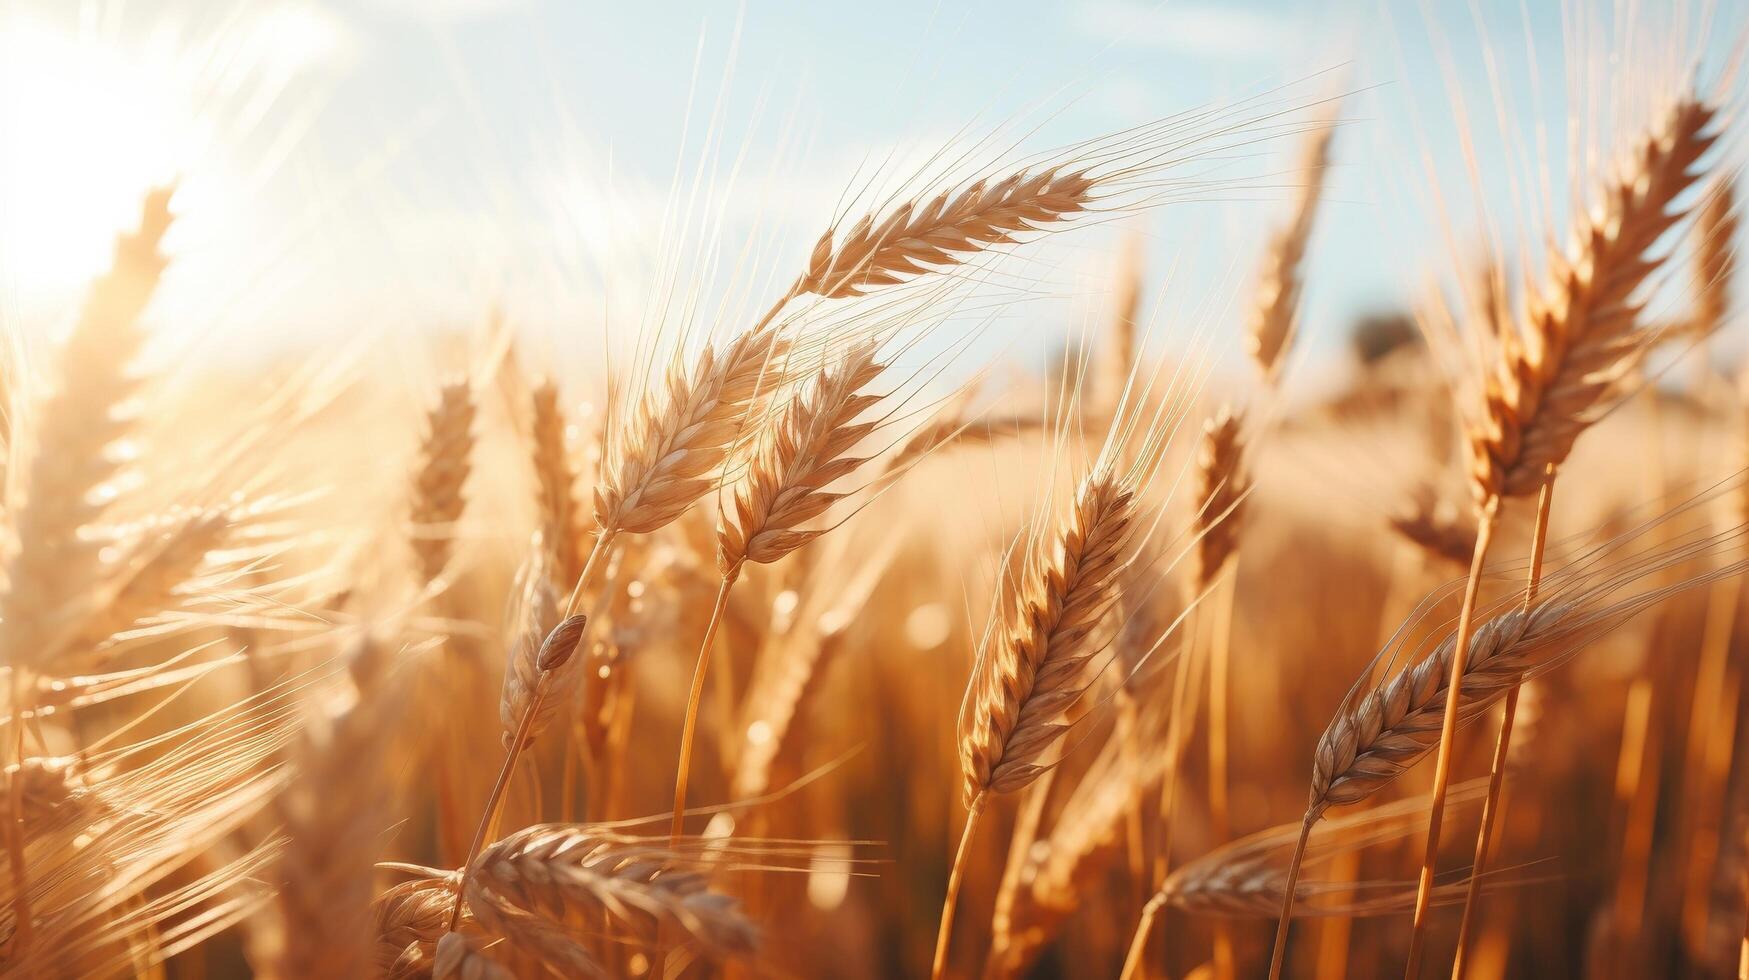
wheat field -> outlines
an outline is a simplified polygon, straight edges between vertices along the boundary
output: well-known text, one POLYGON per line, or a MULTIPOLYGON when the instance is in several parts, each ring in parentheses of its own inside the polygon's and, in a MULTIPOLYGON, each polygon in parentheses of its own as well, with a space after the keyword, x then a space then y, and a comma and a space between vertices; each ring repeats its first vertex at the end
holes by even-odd
POLYGON ((619 281, 596 333, 522 312, 486 287, 427 326, 345 318, 346 337, 283 335, 241 359, 175 322, 191 293, 248 306, 253 285, 201 273, 199 179, 135 187, 100 269, 35 329, 23 263, 0 289, 4 734, 0 963, 6 977, 366 978, 639 977, 1749 977, 1749 609, 1749 369, 1737 186, 1745 145, 1742 18, 1725 9, 1566 3, 1562 51, 1524 51, 1516 12, 1472 36, 1437 36, 1443 92, 1392 91, 1389 55, 1346 51, 1205 103, 1156 105, 1122 125, 1050 142, 1023 119, 972 121, 927 150, 815 175, 842 192, 799 236, 716 221, 714 193, 675 178, 649 280, 619 281), (1331 216, 1386 209, 1355 174, 1382 145, 1429 224, 1419 241, 1320 234, 1331 216), (1419 270, 1399 304, 1334 318, 1308 300, 1327 269, 1402 260, 1419 270), (1412 129, 1373 110, 1397 95, 1418 100, 1412 129), (1220 275, 1176 271, 1195 252, 1215 252, 1220 275))

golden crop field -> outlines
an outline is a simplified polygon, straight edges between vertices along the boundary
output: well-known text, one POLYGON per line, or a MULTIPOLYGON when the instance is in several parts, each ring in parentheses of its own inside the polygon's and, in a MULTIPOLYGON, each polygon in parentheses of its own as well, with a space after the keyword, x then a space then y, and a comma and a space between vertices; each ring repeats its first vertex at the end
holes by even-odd
MULTIPOLYGON (((683 93, 699 113, 645 124, 687 135, 668 186, 640 184, 643 151, 561 155, 607 191, 490 176, 442 213, 446 148, 514 161, 551 132, 487 77, 425 97, 482 127, 473 147, 433 122, 367 107, 390 83, 355 83, 299 128, 300 87, 251 89, 322 26, 379 16, 309 2, 244 45, 233 27, 268 5, 241 5, 208 42, 144 43, 199 5, 86 3, 65 37, 1 14, 0 131, 0 441, 0 642, 5 680, 0 967, 14 977, 500 977, 1749 978, 1749 608, 1749 385, 1737 178, 1745 158, 1744 17, 1729 5, 1382 5, 1375 31, 1411 43, 1318 48, 1205 99, 1099 102, 1111 49, 1065 75, 1027 76, 1049 29, 981 46, 952 10, 913 33, 1035 102, 1009 113, 954 71, 889 81, 961 128, 855 141, 857 111, 781 120, 774 143, 705 69, 683 93), (227 107, 167 172, 127 169, 156 151, 128 78, 77 59, 110 50, 224 81, 196 102, 227 107)), ((624 44, 593 38, 625 89, 554 94, 635 114, 670 97, 657 73, 694 55, 691 28, 625 9, 624 44)), ((485 14, 351 52, 367 80, 471 61, 497 22, 485 14)), ((1297 7, 1096 4, 1254 60, 1240 33, 1297 7)), ((842 79, 766 76, 803 105, 889 83, 845 53, 842 79)), ((752 4, 726 44, 755 62, 788 16, 752 4)), ((551 6, 505 4, 534 33, 571 24, 551 6)))

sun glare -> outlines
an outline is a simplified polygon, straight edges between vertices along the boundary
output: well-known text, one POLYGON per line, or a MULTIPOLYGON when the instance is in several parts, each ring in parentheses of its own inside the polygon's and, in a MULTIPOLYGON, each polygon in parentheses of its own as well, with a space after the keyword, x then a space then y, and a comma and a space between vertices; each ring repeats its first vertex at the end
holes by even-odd
POLYGON ((207 25, 192 14, 142 30, 100 30, 88 19, 75 23, 0 13, 0 282, 9 301, 9 314, 28 322, 61 320, 94 274, 105 267, 116 232, 136 219, 143 194, 152 187, 175 183, 179 261, 192 251, 214 253, 191 260, 209 276, 242 268, 247 259, 228 243, 260 240, 245 231, 265 219, 263 185, 269 178, 251 145, 272 140, 272 114, 300 73, 343 47, 344 37, 336 22, 307 5, 281 3, 207 25))

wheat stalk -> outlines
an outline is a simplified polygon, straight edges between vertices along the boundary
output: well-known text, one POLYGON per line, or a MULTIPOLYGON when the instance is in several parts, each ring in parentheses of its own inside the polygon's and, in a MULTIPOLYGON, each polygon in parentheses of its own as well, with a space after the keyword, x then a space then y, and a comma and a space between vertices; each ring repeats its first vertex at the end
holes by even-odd
POLYGON ((1736 182, 1733 178, 1722 180, 1708 197, 1697 221, 1697 254, 1694 266, 1696 299, 1695 332, 1703 336, 1711 333, 1725 323, 1732 311, 1732 282, 1736 264, 1735 252, 1739 218, 1735 205, 1736 182))

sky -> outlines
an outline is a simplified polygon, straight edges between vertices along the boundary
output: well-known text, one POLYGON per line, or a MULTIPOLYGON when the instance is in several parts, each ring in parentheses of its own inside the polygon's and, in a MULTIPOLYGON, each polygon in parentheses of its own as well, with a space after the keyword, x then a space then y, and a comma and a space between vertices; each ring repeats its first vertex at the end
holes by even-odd
MULTIPOLYGON (((879 200, 946 146, 1040 151, 1263 93, 1316 119, 1320 101, 1342 95, 1335 157, 1307 271, 1307 360, 1334 359, 1355 316, 1407 307, 1492 238, 1505 254, 1535 253, 1569 221, 1574 173, 1600 170, 1620 128, 1648 117, 1700 60, 1702 80, 1718 78, 1743 27, 1736 9, 1645 4, 1623 19, 1613 5, 1505 0, 1322 3, 1108 0, 1080 2, 682 2, 602 3, 571 0, 181 0, 0 0, 0 320, 27 334, 64 328, 83 288, 153 182, 178 181, 172 273, 151 314, 163 327, 239 357, 342 336, 464 329, 500 309, 559 357, 585 359, 601 336, 645 329, 661 297, 687 293, 706 311, 795 274, 820 231, 856 201, 879 200)), ((1274 130, 1221 162, 1222 189, 1024 246, 1014 257, 1018 276, 1040 294, 989 340, 1026 361, 1097 319, 1127 236, 1142 241, 1150 309, 1161 332, 1235 329, 1266 234, 1288 216, 1299 138, 1274 130)))

